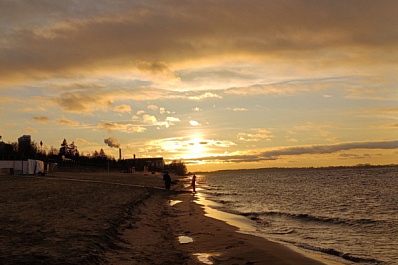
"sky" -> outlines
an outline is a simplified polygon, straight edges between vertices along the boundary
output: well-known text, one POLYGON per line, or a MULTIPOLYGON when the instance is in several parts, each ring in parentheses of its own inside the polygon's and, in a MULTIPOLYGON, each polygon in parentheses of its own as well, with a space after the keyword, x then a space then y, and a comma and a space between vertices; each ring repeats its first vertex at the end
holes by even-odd
POLYGON ((165 161, 182 160, 190 171, 274 167, 309 167, 398 163, 398 1, 375 0, 164 0, 160 1, 146 0, 75 0, 63 1, 41 0, 0 0, 0 134, 4 142, 16 142, 21 135, 30 135, 36 143, 43 142, 43 150, 59 149, 64 137, 68 143, 74 142, 81 154, 88 155, 103 149, 106 154, 118 158, 120 146, 123 158, 142 157, 163 157, 165 161))

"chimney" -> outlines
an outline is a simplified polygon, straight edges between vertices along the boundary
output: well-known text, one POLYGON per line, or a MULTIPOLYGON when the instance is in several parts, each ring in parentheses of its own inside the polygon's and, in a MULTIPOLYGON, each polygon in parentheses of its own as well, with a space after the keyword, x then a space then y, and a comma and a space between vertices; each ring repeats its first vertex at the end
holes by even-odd
POLYGON ((123 159, 122 158, 121 148, 119 148, 119 160, 123 159))
POLYGON ((134 153, 134 161, 136 159, 136 155, 134 153))

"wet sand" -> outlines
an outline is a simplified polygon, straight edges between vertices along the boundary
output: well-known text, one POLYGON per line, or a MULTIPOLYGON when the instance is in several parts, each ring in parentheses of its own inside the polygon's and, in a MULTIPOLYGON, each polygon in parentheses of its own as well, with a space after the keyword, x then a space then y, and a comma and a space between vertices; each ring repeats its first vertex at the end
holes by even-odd
POLYGON ((160 175, 142 175, 94 173, 56 173, 43 178, 30 176, 0 176, 0 264, 149 264, 296 264, 323 264, 304 256, 282 245, 257 237, 237 232, 237 228, 226 223, 206 216, 203 207, 194 202, 194 197, 190 192, 179 191, 183 186, 181 180, 173 186, 172 191, 163 190, 163 182, 160 175))

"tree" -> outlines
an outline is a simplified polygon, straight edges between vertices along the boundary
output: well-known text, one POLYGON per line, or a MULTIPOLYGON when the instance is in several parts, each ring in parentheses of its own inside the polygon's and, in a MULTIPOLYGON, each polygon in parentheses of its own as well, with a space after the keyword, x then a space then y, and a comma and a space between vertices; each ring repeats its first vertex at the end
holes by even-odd
POLYGON ((61 147, 59 151, 59 155, 61 156, 63 155, 67 155, 68 151, 68 145, 66 139, 64 139, 61 145, 61 147))
POLYGON ((101 148, 99 155, 99 157, 104 158, 106 157, 106 155, 103 149, 101 148))
POLYGON ((58 154, 58 150, 54 147, 52 145, 48 153, 49 156, 54 156, 58 154))
POLYGON ((187 170, 186 166, 183 162, 175 160, 170 163, 170 164, 166 166, 167 169, 173 172, 178 175, 185 175, 187 174, 187 170))
POLYGON ((69 146, 68 150, 68 154, 71 156, 79 156, 79 153, 77 149, 77 145, 76 147, 73 141, 69 146))

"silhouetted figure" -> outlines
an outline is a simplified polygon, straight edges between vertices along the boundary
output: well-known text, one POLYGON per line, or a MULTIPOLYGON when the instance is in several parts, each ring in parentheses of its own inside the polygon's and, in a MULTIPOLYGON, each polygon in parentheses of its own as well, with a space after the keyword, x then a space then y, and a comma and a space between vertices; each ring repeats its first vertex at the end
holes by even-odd
POLYGON ((193 189, 193 193, 196 193, 196 175, 194 174, 192 178, 192 183, 191 184, 193 189))
POLYGON ((164 175, 163 174, 163 179, 165 183, 165 188, 168 190, 170 190, 171 182, 171 178, 167 171, 166 171, 164 175))

